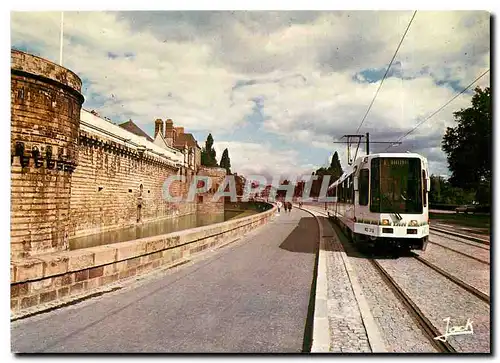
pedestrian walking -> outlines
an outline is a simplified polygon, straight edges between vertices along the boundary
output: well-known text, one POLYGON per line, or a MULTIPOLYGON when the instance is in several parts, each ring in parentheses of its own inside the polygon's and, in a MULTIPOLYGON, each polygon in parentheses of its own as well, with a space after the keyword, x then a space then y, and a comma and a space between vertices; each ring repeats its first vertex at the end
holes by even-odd
POLYGON ((290 202, 288 202, 288 209, 291 214, 292 207, 292 203, 290 202))
POLYGON ((278 213, 280 213, 280 208, 281 210, 282 205, 281 201, 278 201, 277 203, 278 213))

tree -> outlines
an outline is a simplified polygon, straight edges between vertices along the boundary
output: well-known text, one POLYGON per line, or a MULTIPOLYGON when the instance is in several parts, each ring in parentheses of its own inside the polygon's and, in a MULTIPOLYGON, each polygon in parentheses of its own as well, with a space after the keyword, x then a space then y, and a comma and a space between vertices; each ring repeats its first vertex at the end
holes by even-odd
POLYGON ((478 191, 477 196, 484 202, 489 200, 489 193, 484 191, 490 190, 491 180, 491 143, 492 127, 491 104, 491 94, 489 86, 483 90, 478 86, 472 99, 472 106, 466 109, 462 109, 454 113, 455 121, 459 124, 455 127, 448 127, 442 141, 442 149, 447 155, 447 159, 450 170, 452 174, 449 180, 452 186, 465 189, 478 191))
POLYGON ((246 180, 243 176, 237 175, 235 175, 235 181, 236 193, 238 196, 242 196, 244 191, 245 183, 246 185, 246 180))
POLYGON ((330 179, 329 183, 331 184, 341 176, 343 172, 339 158, 338 154, 335 150, 331 162, 328 168, 322 167, 316 170, 312 175, 318 176, 317 180, 313 181, 311 188, 311 196, 317 197, 321 191, 321 184, 322 186, 324 176, 329 175, 330 179))
POLYGON ((431 189, 429 192, 429 203, 434 204, 454 205, 465 204, 469 204, 474 200, 474 196, 475 192, 471 192, 458 187, 454 187, 451 183, 440 176, 430 175, 431 183, 431 189))
POLYGON ((212 136, 210 132, 207 138, 206 143, 205 141, 205 146, 202 150, 201 157, 201 164, 204 166, 214 167, 219 165, 218 164, 216 158, 216 152, 213 146, 214 141, 212 136))
POLYGON ((338 154, 335 150, 334 156, 333 154, 332 159, 330 166, 328 170, 329 175, 332 175, 333 180, 339 179, 343 172, 339 158, 338 154))
POLYGON ((438 204, 442 203, 441 200, 441 186, 443 177, 432 175, 430 176, 431 184, 431 189, 429 192, 429 202, 432 204, 438 204))
POLYGON ((220 167, 226 169, 227 176, 231 174, 231 169, 230 171, 231 165, 227 147, 223 152, 220 163, 220 167))

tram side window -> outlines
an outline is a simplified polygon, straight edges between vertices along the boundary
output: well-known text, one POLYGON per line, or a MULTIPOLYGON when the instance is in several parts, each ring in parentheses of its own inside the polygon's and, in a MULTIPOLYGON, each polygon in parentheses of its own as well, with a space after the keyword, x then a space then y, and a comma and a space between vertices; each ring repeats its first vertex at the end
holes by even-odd
POLYGON ((427 201, 426 184, 426 174, 425 170, 422 170, 422 183, 423 201, 423 206, 426 207, 427 205, 427 201))
POLYGON ((348 197, 348 187, 347 180, 348 179, 344 180, 343 184, 344 198, 343 197, 345 203, 346 201, 347 203, 348 197))
POLYGON ((364 206, 368 205, 369 191, 369 170, 365 169, 360 170, 359 183, 359 204, 364 206))
POLYGON ((349 185, 348 192, 349 193, 348 200, 349 198, 348 202, 351 204, 353 204, 353 184, 352 175, 350 175, 348 181, 349 185))
POLYGON ((380 171, 379 164, 379 158, 374 158, 371 162, 371 191, 370 189, 371 194, 370 209, 371 212, 380 212, 380 182, 379 175, 380 171))

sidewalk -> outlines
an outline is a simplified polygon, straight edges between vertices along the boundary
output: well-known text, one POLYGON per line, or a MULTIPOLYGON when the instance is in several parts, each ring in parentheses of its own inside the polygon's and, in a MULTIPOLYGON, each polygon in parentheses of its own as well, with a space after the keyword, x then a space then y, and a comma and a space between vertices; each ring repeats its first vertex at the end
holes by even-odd
MULTIPOLYGON (((320 246, 318 274, 317 279, 318 283, 316 293, 317 299, 322 295, 326 296, 326 316, 328 320, 328 327, 321 323, 321 315, 315 314, 315 321, 314 336, 322 337, 329 336, 329 346, 327 350, 331 352, 342 353, 382 352, 386 351, 379 332, 358 282, 358 278, 350 265, 344 249, 329 220, 324 216, 324 212, 310 206, 301 208, 317 216, 323 231, 323 242, 320 246), (327 292, 321 291, 320 282, 326 280, 325 288, 327 292), (322 259, 326 266, 322 270, 321 265, 322 259), (315 324, 319 320, 321 324, 315 324)), ((326 351, 324 344, 316 346, 313 340, 313 346, 316 352, 326 351)))

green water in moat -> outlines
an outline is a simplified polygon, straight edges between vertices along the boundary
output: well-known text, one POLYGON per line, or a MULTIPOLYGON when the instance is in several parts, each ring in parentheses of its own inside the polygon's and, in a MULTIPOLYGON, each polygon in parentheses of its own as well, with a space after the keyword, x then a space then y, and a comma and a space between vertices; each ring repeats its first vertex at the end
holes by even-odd
POLYGON ((259 212, 255 210, 227 210, 222 214, 217 215, 193 214, 148 223, 138 226, 133 226, 126 228, 70 239, 69 244, 70 250, 73 250, 98 246, 109 244, 129 241, 141 238, 151 237, 157 235, 165 234, 174 232, 208 225, 223 222, 232 219, 245 217, 259 212))

